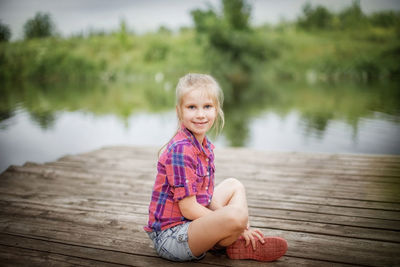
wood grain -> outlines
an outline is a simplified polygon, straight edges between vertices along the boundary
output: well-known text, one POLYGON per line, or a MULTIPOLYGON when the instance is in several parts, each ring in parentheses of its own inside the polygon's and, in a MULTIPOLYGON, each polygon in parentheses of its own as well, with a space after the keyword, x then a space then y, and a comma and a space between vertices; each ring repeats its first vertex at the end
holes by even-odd
MULTIPOLYGON (((78 155, 67 155, 54 162, 39 164, 29 162, 21 166, 11 166, 0 175, 0 266, 35 266, 151 266, 180 264, 163 260, 157 256, 143 228, 147 221, 147 213, 151 190, 156 172, 157 147, 108 147, 78 155)), ((267 152, 245 149, 216 149, 217 182, 229 177, 236 177, 244 183, 248 197, 251 225, 263 230, 266 235, 279 235, 288 240, 289 248, 286 256, 268 265, 273 266, 400 266, 400 173, 400 157, 391 155, 316 154, 267 152)), ((264 264, 253 261, 232 261, 223 254, 207 253, 206 258, 192 265, 197 266, 256 266, 264 264)))

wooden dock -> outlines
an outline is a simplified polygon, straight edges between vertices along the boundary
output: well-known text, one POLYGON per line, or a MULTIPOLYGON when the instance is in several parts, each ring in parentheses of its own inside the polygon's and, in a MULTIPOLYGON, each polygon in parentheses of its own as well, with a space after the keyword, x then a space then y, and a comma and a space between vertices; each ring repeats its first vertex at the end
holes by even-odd
MULTIPOLYGON (((0 266, 6 266, 81 266, 174 266, 178 264, 158 258, 143 228, 147 221, 147 210, 156 169, 157 148, 119 147, 108 147, 93 152, 64 157, 56 161, 43 164, 27 163, 23 166, 12 166, 0 175, 0 266)), ((294 153, 273 153, 242 149, 216 149, 217 182, 224 178, 235 177, 241 180, 246 186, 252 226, 261 228, 265 234, 282 236, 288 241, 289 249, 286 256, 267 266, 400 266, 400 156, 310 154, 294 153)), ((258 266, 264 264, 246 260, 238 261, 230 260, 223 254, 208 253, 205 259, 192 264, 196 266, 258 266)))

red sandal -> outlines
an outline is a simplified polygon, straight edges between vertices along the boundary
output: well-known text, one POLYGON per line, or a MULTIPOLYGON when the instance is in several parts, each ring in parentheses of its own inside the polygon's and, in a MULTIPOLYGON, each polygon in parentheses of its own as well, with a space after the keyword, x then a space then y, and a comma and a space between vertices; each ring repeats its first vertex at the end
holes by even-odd
POLYGON ((244 238, 240 238, 226 249, 228 257, 232 259, 251 259, 259 261, 274 261, 281 257, 287 252, 288 246, 286 240, 282 238, 278 237, 264 237, 264 244, 258 240, 256 243, 256 247, 255 251, 250 243, 246 248, 245 244, 246 242, 244 238))

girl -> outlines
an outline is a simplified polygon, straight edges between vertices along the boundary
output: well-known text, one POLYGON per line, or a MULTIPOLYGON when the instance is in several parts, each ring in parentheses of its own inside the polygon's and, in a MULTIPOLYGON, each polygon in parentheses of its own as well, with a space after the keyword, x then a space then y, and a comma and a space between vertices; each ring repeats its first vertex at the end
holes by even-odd
POLYGON ((287 244, 284 239, 277 237, 264 237, 260 230, 249 228, 247 203, 244 186, 237 180, 233 178, 227 179, 214 188, 214 161, 213 146, 206 136, 207 131, 215 124, 222 130, 224 122, 224 115, 222 110, 223 94, 218 84, 211 76, 202 74, 187 74, 179 80, 176 90, 176 110, 180 127, 159 158, 157 167, 158 171, 149 208, 149 217, 148 224, 145 228, 159 255, 164 258, 175 261, 183 261, 196 260, 203 258, 208 250, 217 247, 226 247, 228 256, 233 259, 253 259, 263 261, 273 261, 284 255, 287 249, 287 244))

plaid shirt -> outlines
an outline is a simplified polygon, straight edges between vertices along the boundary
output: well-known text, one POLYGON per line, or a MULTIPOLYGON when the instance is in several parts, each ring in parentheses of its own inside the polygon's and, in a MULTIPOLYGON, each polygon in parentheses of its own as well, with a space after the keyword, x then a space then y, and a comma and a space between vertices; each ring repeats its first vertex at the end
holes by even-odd
POLYGON ((197 202, 205 207, 210 204, 214 189, 214 155, 213 153, 214 145, 205 137, 202 146, 190 131, 182 126, 182 127, 175 136, 169 143, 159 159, 157 167, 158 171, 152 193, 152 196, 149 208, 149 218, 148 225, 143 228, 148 232, 164 230, 183 223, 190 221, 183 216, 179 208, 178 202, 188 196, 196 195, 197 202))

